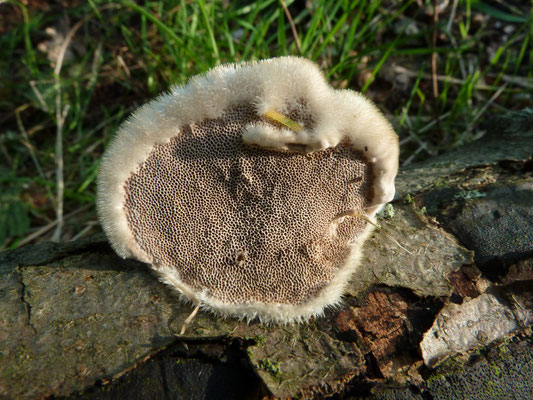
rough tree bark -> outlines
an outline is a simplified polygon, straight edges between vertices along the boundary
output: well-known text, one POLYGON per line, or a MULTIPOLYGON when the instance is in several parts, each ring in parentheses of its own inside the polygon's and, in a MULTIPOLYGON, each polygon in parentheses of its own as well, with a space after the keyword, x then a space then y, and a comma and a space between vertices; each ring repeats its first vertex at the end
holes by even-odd
POLYGON ((0 398, 40 398, 63 396, 82 398, 155 398, 221 399, 274 397, 375 399, 530 398, 533 394, 533 259, 533 110, 526 110, 492 121, 487 136, 456 151, 403 170, 398 177, 398 196, 379 221, 381 226, 365 246, 364 274, 354 277, 342 306, 304 325, 272 326, 221 319, 200 311, 183 337, 177 336, 191 308, 180 303, 174 293, 155 279, 142 263, 118 258, 100 235, 82 241, 60 244, 46 243, 0 254, 0 398))

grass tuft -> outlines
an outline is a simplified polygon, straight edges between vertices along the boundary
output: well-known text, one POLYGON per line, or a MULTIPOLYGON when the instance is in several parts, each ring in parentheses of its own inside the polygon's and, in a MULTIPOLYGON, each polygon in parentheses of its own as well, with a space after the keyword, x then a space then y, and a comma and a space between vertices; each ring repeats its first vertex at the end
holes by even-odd
POLYGON ((49 239, 70 240, 99 230, 94 206, 97 174, 101 154, 121 123, 131 111, 171 85, 185 83, 188 78, 217 64, 287 55, 300 55, 316 61, 336 87, 362 91, 377 103, 396 128, 401 140, 403 165, 432 156, 483 136, 486 116, 533 105, 533 3, 486 0, 449 1, 445 8, 434 10, 430 0, 315 1, 304 4, 293 0, 237 1, 173 1, 89 0, 66 9, 50 1, 0 1, 0 250, 49 239), (61 62, 61 44, 68 42, 61 62))

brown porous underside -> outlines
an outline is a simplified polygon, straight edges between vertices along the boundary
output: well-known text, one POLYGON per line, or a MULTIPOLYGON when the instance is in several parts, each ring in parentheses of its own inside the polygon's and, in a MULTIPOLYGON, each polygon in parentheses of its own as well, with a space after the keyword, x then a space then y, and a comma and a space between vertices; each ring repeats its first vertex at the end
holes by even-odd
MULTIPOLYGON (((220 301, 233 304, 252 302, 291 304, 301 304, 312 298, 331 281, 337 270, 344 265, 351 246, 365 228, 366 222, 360 218, 346 215, 353 211, 361 214, 371 201, 372 169, 361 153, 354 150, 346 143, 321 151, 306 154, 292 152, 284 153, 247 145, 240 139, 247 123, 267 121, 259 117, 251 105, 230 107, 221 117, 182 127, 179 134, 166 143, 155 145, 151 153, 125 183, 124 211, 136 244, 156 268, 161 265, 176 268, 182 282, 195 291, 204 291, 220 301)), ((315 123, 301 103, 297 108, 284 110, 285 114, 308 129, 315 123)))

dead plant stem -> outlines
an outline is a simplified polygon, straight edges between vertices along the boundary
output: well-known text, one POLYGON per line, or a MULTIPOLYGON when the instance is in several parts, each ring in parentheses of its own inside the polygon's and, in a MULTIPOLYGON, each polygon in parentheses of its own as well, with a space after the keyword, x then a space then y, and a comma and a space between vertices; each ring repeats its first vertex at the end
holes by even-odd
POLYGON ((54 77, 56 93, 56 134, 55 159, 56 161, 56 217, 57 223, 56 228, 52 237, 52 241, 60 241, 64 222, 64 168, 63 145, 63 128, 71 104, 62 105, 61 76, 61 71, 66 51, 72 40, 75 34, 85 21, 85 18, 77 22, 66 36, 64 42, 62 43, 54 70, 54 77))

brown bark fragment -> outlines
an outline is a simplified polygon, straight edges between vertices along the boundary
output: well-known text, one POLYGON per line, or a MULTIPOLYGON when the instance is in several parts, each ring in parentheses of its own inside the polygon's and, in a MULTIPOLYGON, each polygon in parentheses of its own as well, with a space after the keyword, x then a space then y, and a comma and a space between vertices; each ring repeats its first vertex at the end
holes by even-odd
POLYGON ((453 289, 454 293, 463 298, 467 297, 474 298, 482 294, 477 286, 461 268, 459 271, 453 272, 448 275, 448 279, 453 289))
POLYGON ((363 306, 354 309, 355 321, 356 327, 361 333, 371 352, 377 361, 380 372, 386 377, 391 377, 396 373, 398 369, 402 369, 410 364, 408 360, 398 355, 404 352, 409 346, 407 338, 408 330, 405 322, 407 318, 408 304, 398 292, 387 293, 379 288, 369 293, 367 303, 363 306))

